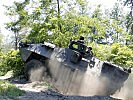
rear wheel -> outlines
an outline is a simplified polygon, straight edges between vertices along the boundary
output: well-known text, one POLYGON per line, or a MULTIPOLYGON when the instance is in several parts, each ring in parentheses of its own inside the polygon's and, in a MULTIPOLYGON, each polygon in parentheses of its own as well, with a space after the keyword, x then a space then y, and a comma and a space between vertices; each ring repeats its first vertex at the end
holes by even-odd
POLYGON ((30 81, 40 81, 44 80, 45 76, 47 76, 47 71, 46 73, 47 69, 41 61, 34 59, 30 60, 26 65, 25 70, 25 74, 26 78, 30 81))

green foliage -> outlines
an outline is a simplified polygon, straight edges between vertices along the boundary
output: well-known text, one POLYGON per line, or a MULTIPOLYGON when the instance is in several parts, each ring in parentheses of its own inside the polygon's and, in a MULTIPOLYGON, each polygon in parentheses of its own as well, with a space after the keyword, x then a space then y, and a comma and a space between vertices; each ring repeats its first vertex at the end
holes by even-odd
POLYGON ((2 35, 4 34, 0 34, 0 48, 2 47, 1 44, 2 46, 2 41, 4 36, 2 35))
POLYGON ((110 15, 111 19, 116 19, 114 20, 120 21, 121 17, 123 17, 122 13, 123 15, 122 11, 124 10, 120 7, 120 3, 115 3, 112 10, 110 15))
POLYGON ((129 49, 127 46, 123 46, 119 44, 113 44, 112 46, 111 55, 107 60, 115 63, 116 64, 126 67, 133 67, 133 50, 129 49))
POLYGON ((88 4, 87 0, 76 0, 77 4, 78 4, 79 10, 80 12, 78 13, 82 14, 86 14, 87 10, 87 4, 88 4))
POLYGON ((97 44, 93 42, 93 43, 88 44, 94 49, 92 49, 94 54, 94 56, 95 56, 101 60, 103 60, 103 61, 108 59, 110 57, 111 53, 111 47, 107 45, 97 44))
POLYGON ((14 85, 13 85, 6 81, 0 81, 0 96, 4 96, 8 97, 12 99, 17 99, 15 98, 24 94, 24 91, 20 90, 14 85))
POLYGON ((103 39, 105 36, 106 25, 103 20, 101 21, 95 18, 91 18, 86 16, 79 16, 72 14, 69 13, 68 15, 67 13, 65 18, 60 17, 60 19, 59 19, 56 17, 49 18, 46 22, 39 24, 41 23, 34 23, 32 29, 32 30, 28 37, 29 40, 34 40, 36 42, 40 42, 45 41, 52 42, 58 46, 61 47, 66 47, 68 44, 70 39, 78 39, 81 35, 87 38, 93 38, 92 41, 95 41, 103 39), (58 27, 58 21, 60 22, 61 28, 58 27), (93 28, 95 27, 96 31, 96 33, 93 32, 93 28), (50 33, 52 34, 49 34, 50 33))
POLYGON ((101 7, 100 9, 101 5, 98 5, 94 12, 93 11, 92 18, 96 18, 100 20, 101 20, 102 16, 101 7))
POLYGON ((123 67, 133 67, 133 50, 129 49, 132 48, 132 45, 130 45, 130 48, 126 46, 121 45, 117 43, 110 45, 112 46, 99 44, 93 43, 88 44, 91 46, 92 46, 94 55, 101 60, 106 60, 110 62, 114 63, 123 67))
POLYGON ((2 54, 0 57, 1 63, 0 62, 0 67, 1 71, 0 69, 0 74, 3 75, 7 73, 8 71, 13 70, 14 76, 17 76, 23 74, 23 69, 24 71, 23 67, 24 68, 23 64, 24 65, 23 61, 22 61, 20 56, 19 51, 12 50, 10 51, 6 54, 2 54))
POLYGON ((27 4, 30 2, 26 0, 25 1, 21 3, 19 2, 14 2, 12 6, 5 6, 5 7, 7 10, 6 15, 10 17, 11 21, 6 23, 4 24, 6 24, 6 28, 10 31, 12 31, 14 33, 13 37, 14 39, 15 47, 16 51, 18 49, 17 47, 20 40, 21 40, 22 34, 20 34, 20 32, 22 33, 23 29, 27 27, 28 27, 30 19, 29 21, 29 19, 28 10, 27 12, 24 8, 28 5, 27 4))
POLYGON ((133 44, 129 44, 131 45, 128 45, 128 49, 129 48, 133 50, 133 44))
MULTIPOLYGON (((88 4, 86 0, 75 0, 72 2, 66 1, 68 0, 63 1, 62 5, 64 4, 68 4, 68 10, 64 11, 63 7, 62 6, 58 9, 65 12, 59 14, 57 10, 54 8, 58 8, 59 7, 55 4, 58 3, 50 0, 29 1, 25 0, 23 3, 15 2, 14 3, 15 6, 10 7, 6 7, 9 12, 7 15, 11 16, 10 17, 18 15, 18 20, 11 22, 7 24, 7 28, 14 32, 16 35, 16 40, 19 36, 19 32, 23 29, 28 27, 31 30, 27 36, 27 38, 28 42, 43 43, 44 41, 53 43, 58 47, 67 47, 70 39, 75 40, 79 38, 80 36, 84 36, 86 41, 86 44, 90 45, 93 47, 93 51, 98 58, 102 60, 107 60, 122 66, 132 66, 133 59, 132 58, 132 46, 123 46, 119 44, 113 44, 112 46, 97 44, 95 43, 101 43, 104 39, 106 42, 110 42, 110 38, 112 39, 113 43, 119 43, 122 41, 126 41, 126 45, 127 45, 129 41, 131 44, 132 38, 132 28, 133 30, 132 23, 132 17, 131 15, 126 18, 126 16, 122 13, 123 11, 121 5, 120 7, 120 3, 116 3, 113 8, 109 16, 105 18, 102 9, 101 10, 102 5, 97 5, 99 6, 95 7, 94 11, 88 11, 92 13, 88 14, 86 13, 88 13, 86 8, 88 8, 88 4), (26 10, 27 6, 30 9, 26 10), (88 41, 90 42, 92 43, 88 43, 88 41)), ((22 70, 18 70, 19 68, 19 63, 21 67, 23 64, 17 54, 16 55, 12 57, 12 52, 11 52, 5 55, 4 54, 1 65, 4 71, 2 72, 7 72, 7 70, 11 69, 14 71, 18 71, 17 73, 22 70)), ((125 0, 129 3, 130 0, 125 0)), ((18 42, 19 40, 15 41, 18 42)), ((21 69, 24 67, 20 68, 21 69)))

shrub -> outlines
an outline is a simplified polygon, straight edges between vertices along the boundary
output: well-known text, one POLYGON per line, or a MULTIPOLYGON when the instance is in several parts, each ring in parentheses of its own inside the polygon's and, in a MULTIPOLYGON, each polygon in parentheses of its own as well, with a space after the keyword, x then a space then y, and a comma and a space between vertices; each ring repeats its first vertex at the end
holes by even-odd
POLYGON ((107 45, 98 44, 94 43, 91 43, 90 45, 92 48, 94 55, 100 59, 101 60, 107 60, 107 59, 111 54, 111 47, 107 45))
POLYGON ((130 49, 126 46, 121 45, 117 43, 116 43, 112 45, 111 55, 107 60, 115 63, 116 64, 121 65, 119 66, 129 67, 133 67, 133 50, 130 49))
POLYGON ((121 45, 122 44, 115 43, 110 46, 109 45, 105 45, 93 43, 90 43, 90 45, 93 49, 93 52, 95 56, 101 60, 106 60, 115 64, 119 65, 123 67, 133 67, 133 54, 132 45, 128 46, 129 47, 125 46, 121 45))
POLYGON ((1 74, 4 74, 11 70, 13 70, 14 76, 17 76, 23 74, 24 66, 23 68, 24 64, 23 61, 21 59, 19 51, 13 50, 10 51, 6 54, 1 55, 0 57, 1 63, 0 64, 1 74))
POLYGON ((14 85, 9 83, 10 82, 4 81, 0 81, 0 96, 4 96, 14 99, 18 96, 20 96, 24 94, 24 91, 20 90, 14 85))
POLYGON ((133 43, 127 46, 129 47, 129 48, 133 50, 133 43))

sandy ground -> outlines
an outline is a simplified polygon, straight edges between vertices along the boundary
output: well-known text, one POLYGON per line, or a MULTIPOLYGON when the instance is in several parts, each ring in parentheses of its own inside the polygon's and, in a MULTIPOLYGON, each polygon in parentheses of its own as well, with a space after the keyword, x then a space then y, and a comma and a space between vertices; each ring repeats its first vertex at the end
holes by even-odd
POLYGON ((54 89, 48 88, 50 87, 45 84, 47 83, 41 82, 31 82, 33 83, 20 84, 16 84, 17 87, 21 89, 26 91, 26 94, 22 96, 19 97, 19 100, 117 100, 119 99, 115 99, 110 97, 94 96, 90 97, 74 96, 66 96, 61 94, 54 89))
MULTIPOLYGON (((16 99, 21 100, 119 100, 121 99, 116 99, 111 97, 103 96, 91 96, 87 97, 77 96, 67 96, 62 94, 56 89, 49 84, 45 82, 34 82, 30 83, 25 81, 23 78, 23 80, 13 79, 8 80, 13 84, 15 84, 17 88, 18 87, 20 89, 25 91, 25 94, 22 96, 20 96, 16 99)), ((9 98, 5 98, 0 96, 0 100, 12 100, 9 98)), ((1 78, 0 76, 0 80, 5 80, 9 78, 10 77, 6 77, 2 76, 1 78)))

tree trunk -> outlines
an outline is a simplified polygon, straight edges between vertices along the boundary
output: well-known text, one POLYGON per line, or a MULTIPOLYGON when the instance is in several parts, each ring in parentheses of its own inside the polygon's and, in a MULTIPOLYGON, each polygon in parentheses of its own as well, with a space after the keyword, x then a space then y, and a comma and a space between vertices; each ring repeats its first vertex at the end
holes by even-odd
POLYGON ((59 21, 60 19, 60 7, 59 0, 57 0, 58 10, 58 26, 61 33, 62 31, 61 26, 59 21))
POLYGON ((58 10, 58 18, 60 15, 60 9, 59 0, 57 0, 58 10))
POLYGON ((18 47, 18 36, 17 35, 18 33, 16 31, 15 36, 15 50, 19 49, 18 48, 17 45, 18 47))
POLYGON ((119 33, 118 32, 116 33, 117 43, 119 40, 119 33))

